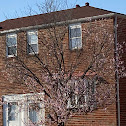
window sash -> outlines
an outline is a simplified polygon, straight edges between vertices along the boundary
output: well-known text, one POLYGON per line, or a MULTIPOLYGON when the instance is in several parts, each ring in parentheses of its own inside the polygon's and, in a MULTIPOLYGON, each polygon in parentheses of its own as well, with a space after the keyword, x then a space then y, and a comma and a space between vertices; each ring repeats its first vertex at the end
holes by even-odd
POLYGON ((71 48, 74 49, 78 49, 82 48, 82 44, 81 39, 80 37, 75 37, 71 39, 70 40, 71 44, 71 48))
POLYGON ((81 28, 71 28, 70 31, 70 38, 75 38, 73 37, 77 38, 75 37, 81 37, 81 28))
POLYGON ((39 121, 40 111, 40 104, 39 103, 35 103, 31 101, 30 102, 28 105, 28 117, 32 123, 37 123, 39 121), (35 106, 32 106, 33 105, 35 106))
POLYGON ((8 47, 11 46, 9 47, 16 45, 16 36, 12 36, 14 37, 7 37, 7 45, 8 47))
POLYGON ((8 47, 8 55, 11 56, 15 55, 16 53, 16 49, 17 51, 16 46, 10 46, 12 47, 8 47))
POLYGON ((16 114, 19 114, 15 111, 17 111, 17 103, 15 102, 9 102, 8 105, 8 121, 14 121, 18 120, 18 115, 16 114))
POLYGON ((29 34, 28 32, 28 43, 31 44, 37 44, 38 40, 38 36, 36 32, 36 30, 34 34, 29 34))
POLYGON ((28 47, 28 54, 31 54, 38 53, 38 45, 36 44, 29 44, 28 47))

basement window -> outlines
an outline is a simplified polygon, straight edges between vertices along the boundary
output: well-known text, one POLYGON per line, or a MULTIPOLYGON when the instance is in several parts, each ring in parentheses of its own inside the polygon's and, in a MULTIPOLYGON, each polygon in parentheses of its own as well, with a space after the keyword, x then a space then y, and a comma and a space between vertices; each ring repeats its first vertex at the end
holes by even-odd
POLYGON ((36 30, 31 30, 27 32, 27 50, 28 54, 37 54, 38 52, 38 31, 36 30))
POLYGON ((78 24, 70 24, 69 27, 69 48, 72 50, 77 49, 81 49, 82 47, 82 36, 81 23, 76 23, 78 24))
POLYGON ((9 33, 11 34, 7 34, 6 37, 6 53, 7 57, 13 57, 17 55, 17 34, 13 33, 9 33))

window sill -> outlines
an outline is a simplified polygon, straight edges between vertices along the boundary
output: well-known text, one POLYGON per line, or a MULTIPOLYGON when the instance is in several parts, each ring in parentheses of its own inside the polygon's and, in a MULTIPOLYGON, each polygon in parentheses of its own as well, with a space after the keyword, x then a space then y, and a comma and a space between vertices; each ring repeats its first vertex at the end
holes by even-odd
POLYGON ((5 57, 9 58, 13 58, 17 56, 18 55, 8 55, 5 57))
POLYGON ((40 52, 37 52, 33 53, 27 53, 27 55, 38 55, 39 53, 40 52))
POLYGON ((70 51, 80 51, 84 49, 81 47, 79 48, 73 48, 71 49, 70 47, 70 51))
POLYGON ((29 58, 39 56, 39 53, 37 52, 35 53, 27 53, 26 57, 29 58))

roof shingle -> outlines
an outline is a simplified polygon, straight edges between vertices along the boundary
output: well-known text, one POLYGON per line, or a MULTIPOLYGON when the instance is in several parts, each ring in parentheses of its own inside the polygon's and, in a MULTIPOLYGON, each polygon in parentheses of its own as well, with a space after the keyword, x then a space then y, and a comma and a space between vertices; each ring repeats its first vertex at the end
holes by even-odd
POLYGON ((39 25, 43 24, 54 23, 54 21, 58 21, 56 22, 62 21, 74 19, 76 19, 95 16, 106 14, 113 13, 110 11, 104 10, 89 6, 82 6, 84 7, 79 7, 71 9, 66 10, 58 11, 55 12, 42 14, 31 16, 19 18, 6 20, 2 22, 0 22, 0 27, 2 27, 2 29, 0 29, 0 31, 2 31, 12 29, 24 27, 39 25))

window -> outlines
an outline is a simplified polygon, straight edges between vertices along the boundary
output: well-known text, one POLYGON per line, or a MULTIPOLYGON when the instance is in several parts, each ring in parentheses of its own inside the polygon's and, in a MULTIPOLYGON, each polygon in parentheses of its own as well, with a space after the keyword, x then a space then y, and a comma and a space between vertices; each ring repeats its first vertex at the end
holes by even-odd
POLYGON ((7 57, 12 57, 17 55, 17 34, 13 33, 9 34, 7 34, 6 39, 6 49, 7 57))
POLYGON ((28 115, 31 122, 33 123, 37 123, 39 120, 39 113, 41 106, 40 108, 40 104, 34 103, 30 103, 28 108, 29 110, 27 111, 29 111, 28 115))
POLYGON ((38 31, 36 30, 31 30, 27 32, 27 41, 28 39, 27 44, 27 50, 28 54, 34 54, 38 53, 38 31))
POLYGON ((81 23, 76 23, 78 24, 73 24, 69 25, 69 46, 71 50, 76 49, 81 49, 82 47, 82 38, 81 27, 81 23))
POLYGON ((15 102, 10 103, 12 102, 8 103, 8 121, 13 121, 17 120, 17 112, 16 114, 17 107, 17 103, 15 102))
POLYGON ((3 96, 3 101, 6 103, 3 106, 3 120, 4 126, 17 126, 22 125, 20 126, 30 125, 34 124, 38 126, 44 126, 45 116, 45 111, 43 103, 39 102, 44 98, 44 94, 40 93, 42 94, 26 94, 18 95, 20 94, 14 95, 3 96), (39 122, 43 122, 43 124, 41 123, 39 122), (39 101, 38 99, 39 97, 39 101))
MULTIPOLYGON (((96 88, 95 86, 96 84, 94 80, 86 79, 84 81, 85 86, 84 84, 85 87, 83 91, 81 86, 81 90, 80 91, 78 87, 78 92, 79 93, 75 94, 76 91, 71 91, 69 95, 68 104, 68 106, 66 107, 70 108, 74 108, 81 107, 89 105, 92 105, 90 106, 94 105, 95 101, 94 103, 95 98, 94 100, 95 88, 96 88)), ((75 86, 76 84, 78 82, 75 82, 75 86)))

